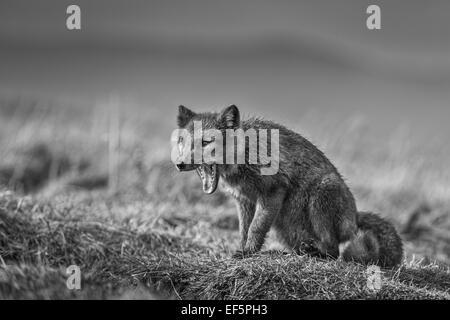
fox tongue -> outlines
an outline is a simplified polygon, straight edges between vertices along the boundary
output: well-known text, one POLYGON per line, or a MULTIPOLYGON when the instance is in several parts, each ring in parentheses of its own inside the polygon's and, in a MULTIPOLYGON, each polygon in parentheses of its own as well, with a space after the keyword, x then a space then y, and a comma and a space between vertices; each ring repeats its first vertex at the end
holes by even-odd
POLYGON ((216 169, 216 165, 204 165, 200 167, 197 170, 202 181, 203 187, 203 191, 208 194, 212 193, 216 190, 218 181, 217 173, 216 169))

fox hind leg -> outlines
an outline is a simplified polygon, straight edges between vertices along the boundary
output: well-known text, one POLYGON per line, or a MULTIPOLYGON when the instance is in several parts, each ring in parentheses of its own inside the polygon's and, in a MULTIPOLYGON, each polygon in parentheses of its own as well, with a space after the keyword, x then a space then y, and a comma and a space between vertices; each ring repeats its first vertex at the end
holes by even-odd
POLYGON ((317 248, 322 255, 328 256, 334 258, 339 258, 339 242, 350 240, 356 231, 356 209, 353 198, 345 187, 338 181, 333 181, 333 179, 324 179, 318 187, 315 193, 310 199, 310 205, 309 210, 311 225, 317 240, 317 248))

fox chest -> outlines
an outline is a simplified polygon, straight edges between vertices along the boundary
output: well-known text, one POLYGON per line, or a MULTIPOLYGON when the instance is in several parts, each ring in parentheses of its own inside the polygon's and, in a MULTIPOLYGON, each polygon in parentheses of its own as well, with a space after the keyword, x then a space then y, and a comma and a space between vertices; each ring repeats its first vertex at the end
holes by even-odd
POLYGON ((244 200, 252 202, 256 202, 256 197, 257 199, 255 192, 248 186, 238 184, 234 184, 223 181, 222 183, 223 189, 227 192, 237 200, 244 200))

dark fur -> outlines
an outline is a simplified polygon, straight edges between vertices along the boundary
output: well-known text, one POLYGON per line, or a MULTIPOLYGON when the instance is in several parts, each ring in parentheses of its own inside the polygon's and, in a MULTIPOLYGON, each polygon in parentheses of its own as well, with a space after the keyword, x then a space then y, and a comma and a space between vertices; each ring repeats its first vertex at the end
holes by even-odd
POLYGON ((261 249, 268 231, 273 228, 279 240, 286 246, 296 251, 315 251, 321 255, 335 258, 339 257, 339 244, 354 239, 357 233, 357 211, 353 195, 336 169, 322 152, 300 135, 276 123, 256 118, 241 121, 237 107, 231 106, 218 113, 203 113, 197 114, 184 107, 180 107, 177 124, 193 132, 192 120, 202 120, 204 129, 212 128, 222 130, 229 128, 256 129, 279 129, 279 172, 274 175, 260 175, 261 165, 248 163, 239 165, 219 164, 218 169, 221 181, 236 200, 239 214, 241 241, 241 250, 234 255, 238 257, 253 254, 261 249))
POLYGON ((391 268, 401 263, 403 256, 403 249, 402 242, 394 227, 388 222, 375 214, 361 211, 358 215, 358 225, 359 231, 357 235, 345 249, 342 256, 346 260, 354 260, 361 263, 368 264, 377 264, 386 268, 391 268))

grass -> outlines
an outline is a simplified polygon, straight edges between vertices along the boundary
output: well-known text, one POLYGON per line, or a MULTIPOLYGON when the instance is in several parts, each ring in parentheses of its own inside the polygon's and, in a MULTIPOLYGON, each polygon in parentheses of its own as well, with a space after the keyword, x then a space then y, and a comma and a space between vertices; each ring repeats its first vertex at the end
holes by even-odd
POLYGON ((142 228, 140 224, 126 219, 111 221, 100 213, 96 202, 86 206, 86 199, 79 199, 70 211, 53 203, 39 204, 29 198, 18 198, 7 192, 0 196, 0 244, 3 263, 0 273, 0 297, 4 299, 17 298, 92 298, 96 299, 133 297, 144 298, 219 299, 443 299, 450 299, 450 269, 434 264, 426 266, 420 263, 409 261, 396 270, 386 270, 383 274, 383 285, 380 291, 373 291, 368 288, 366 270, 364 266, 336 261, 321 260, 307 256, 270 250, 244 260, 229 259, 228 231, 219 227, 214 218, 207 222, 201 220, 180 222, 175 219, 162 221, 150 228, 142 228), (82 291, 67 290, 65 268, 73 264, 78 265, 82 271, 82 291), (195 230, 202 228, 210 237, 199 237, 195 230))
MULTIPOLYGON (((233 204, 223 193, 217 192, 212 196, 203 195, 196 175, 176 173, 169 159, 167 142, 154 133, 172 123, 149 115, 137 118, 123 116, 112 128, 97 109, 56 108, 49 103, 37 104, 7 100, 0 103, 0 176, 3 190, 0 194, 0 298, 13 299, 252 299, 450 299, 450 222, 448 189, 450 185, 443 166, 449 154, 435 146, 427 146, 431 150, 418 149, 413 144, 408 148, 400 138, 397 149, 372 140, 365 132, 365 127, 329 125, 335 129, 332 137, 314 134, 315 142, 330 156, 347 179, 356 197, 360 209, 379 211, 400 229, 407 255, 402 265, 394 270, 383 270, 381 291, 368 289, 366 267, 361 265, 313 258, 282 251, 270 236, 263 252, 245 260, 235 260, 230 258, 238 243, 237 218, 233 204), (74 264, 80 267, 82 274, 82 290, 68 290, 66 268, 74 264), (109 139, 120 139, 111 144, 109 139)), ((305 123, 319 123, 308 118, 305 123)))

